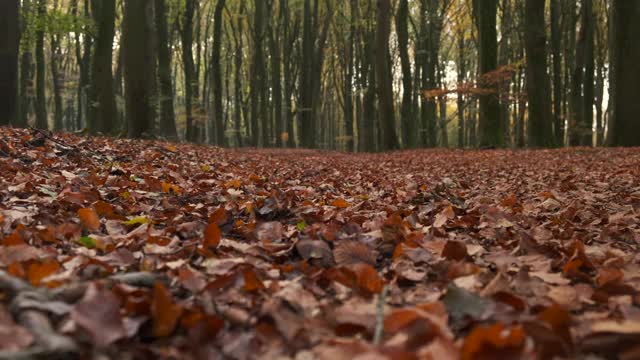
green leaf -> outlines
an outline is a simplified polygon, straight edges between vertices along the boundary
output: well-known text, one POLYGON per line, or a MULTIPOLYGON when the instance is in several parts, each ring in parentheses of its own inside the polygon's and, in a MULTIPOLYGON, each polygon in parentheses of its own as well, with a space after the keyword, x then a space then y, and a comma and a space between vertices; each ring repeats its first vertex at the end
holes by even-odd
POLYGON ((139 217, 135 217, 127 221, 123 222, 124 224, 128 226, 139 225, 145 224, 150 222, 149 218, 148 218, 144 216, 137 216, 139 217))
POLYGON ((305 231, 303 230, 305 229, 307 225, 305 221, 303 220, 297 223, 297 228, 299 232, 305 231))
POLYGON ((96 247, 96 240, 89 236, 84 236, 80 238, 79 237, 78 242, 86 247, 91 249, 96 247))

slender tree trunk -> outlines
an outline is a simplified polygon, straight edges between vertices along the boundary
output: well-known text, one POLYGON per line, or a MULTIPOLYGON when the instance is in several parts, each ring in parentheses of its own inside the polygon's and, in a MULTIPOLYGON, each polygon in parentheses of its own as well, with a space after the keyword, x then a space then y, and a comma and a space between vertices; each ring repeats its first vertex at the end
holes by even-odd
POLYGON ((198 82, 195 77, 196 71, 193 56, 193 19, 197 0, 186 0, 185 10, 182 17, 181 32, 183 69, 184 73, 186 124, 186 140, 192 142, 197 140, 199 136, 198 131, 199 126, 194 121, 193 109, 194 97, 198 90, 198 82))
POLYGON ((582 123, 579 127, 580 134, 579 144, 583 146, 593 146, 594 92, 594 79, 595 63, 594 59, 595 43, 594 37, 595 19, 593 11, 593 0, 583 0, 583 20, 585 24, 584 66, 583 103, 584 108, 583 112, 582 123))
POLYGON ((263 44, 265 26, 266 4, 264 1, 257 1, 255 5, 254 17, 253 52, 251 67, 250 96, 251 98, 251 145, 255 147, 260 145, 261 133, 260 134, 261 127, 263 132, 268 116, 262 112, 262 104, 266 72, 265 67, 263 44))
POLYGON ((272 24, 270 27, 270 34, 271 66, 272 101, 273 103, 273 114, 275 126, 274 131, 276 146, 281 148, 283 145, 282 136, 283 132, 282 113, 282 101, 281 56, 280 44, 281 44, 280 32, 281 24, 283 17, 282 13, 284 9, 280 8, 279 20, 276 25, 272 24))
POLYGON ((561 115, 562 97, 564 90, 562 82, 562 60, 560 55, 561 47, 560 0, 550 0, 551 24, 551 46, 553 73, 553 110, 554 132, 555 144, 562 147, 564 140, 564 119, 561 115))
POLYGON ((115 30, 115 20, 116 10, 114 2, 97 0, 92 0, 92 11, 98 30, 94 45, 94 51, 93 62, 91 66, 91 77, 89 121, 89 128, 92 133, 101 133, 106 134, 113 131, 115 127, 113 122, 116 118, 116 109, 112 71, 112 63, 113 41, 115 30))
POLYGON ((551 92, 549 78, 547 72, 546 38, 545 23, 545 2, 541 0, 525 0, 525 43, 527 59, 526 71, 527 85, 527 94, 529 102, 529 116, 527 129, 528 137, 528 144, 533 147, 549 147, 553 145, 553 128, 551 106, 551 92))
POLYGON ((389 55, 390 17, 391 7, 390 0, 378 0, 378 7, 376 45, 376 68, 378 103, 381 126, 383 133, 383 143, 382 145, 384 150, 391 150, 399 148, 395 130, 394 107, 391 67, 389 55))
POLYGON ((155 16, 158 56, 158 76, 160 95, 160 131, 161 135, 171 140, 178 140, 175 120, 174 99, 172 77, 171 76, 171 51, 170 47, 167 21, 166 0, 155 0, 155 16))
POLYGON ((640 62, 640 23, 636 20, 640 18, 640 1, 614 0, 612 4, 612 16, 613 36, 610 43, 612 48, 614 94, 613 103, 613 117, 609 122, 609 131, 608 144, 612 146, 640 146, 640 119, 638 115, 640 111, 640 70, 638 66, 640 62))
POLYGON ((19 18, 20 20, 20 6, 18 0, 5 0, 0 2, 0 28, 4 31, 0 38, 0 125, 14 124, 18 123, 19 116, 18 111, 18 62, 20 35, 19 18))
POLYGON ((212 106, 210 110, 212 115, 215 134, 215 144, 223 147, 225 138, 224 133, 224 125, 222 99, 223 96, 222 91, 221 56, 222 22, 222 14, 225 4, 225 0, 218 0, 215 7, 213 21, 213 40, 211 58, 211 84, 213 97, 212 106))
POLYGON ((408 51, 409 49, 409 40, 408 23, 409 9, 408 0, 400 0, 396 16, 396 29, 398 41, 398 47, 400 59, 402 76, 403 93, 400 113, 401 121, 401 127, 402 143, 405 148, 410 148, 415 146, 412 140, 412 132, 411 125, 413 121, 412 117, 413 89, 411 69, 411 64, 408 51))
POLYGON ((314 38, 312 32, 311 5, 311 0, 304 0, 303 19, 302 50, 302 58, 299 84, 300 88, 300 94, 298 112, 299 116, 298 125, 298 129, 300 129, 300 141, 302 146, 309 148, 314 147, 314 142, 313 133, 314 129, 312 109, 313 103, 313 88, 312 81, 314 42, 314 38))
POLYGON ((63 129, 63 114, 62 91, 62 82, 59 65, 61 58, 59 35, 55 34, 52 34, 50 40, 50 45, 51 49, 50 56, 50 62, 53 86, 54 98, 54 130, 59 131, 63 129))
MULTIPOLYGON (((35 106, 36 110, 36 127, 42 129, 47 129, 48 127, 47 111, 46 107, 45 72, 44 34, 44 29, 41 28, 36 31, 35 51, 36 57, 36 102, 35 106)), ((44 24, 44 19, 46 15, 46 0, 38 0, 37 7, 37 15, 41 24, 44 24)))
POLYGON ((500 122, 500 105, 496 95, 497 91, 495 84, 482 80, 482 77, 493 71, 497 68, 497 35, 496 26, 497 8, 498 0, 474 0, 474 8, 479 37, 479 71, 481 79, 481 86, 491 92, 491 94, 480 96, 478 134, 479 132, 479 147, 500 147, 504 145, 505 141, 503 134, 502 125, 500 122))
MULTIPOLYGON (((22 53, 20 61, 20 70, 19 113, 18 120, 15 124, 16 126, 25 127, 27 126, 33 100, 32 92, 33 88, 33 77, 34 73, 33 68, 33 55, 32 50, 27 46, 22 48, 22 53)), ((23 20, 22 31, 23 33, 26 29, 26 16, 32 16, 31 0, 23 0, 21 11, 21 16, 23 20)), ((9 67, 2 66, 0 69, 4 69, 9 67)))
POLYGON ((242 118, 243 100, 242 77, 243 43, 242 39, 243 35, 243 22, 241 18, 244 12, 244 3, 241 3, 239 7, 239 18, 237 21, 237 27, 234 32, 235 43, 234 64, 234 122, 237 146, 243 146, 241 127, 242 118))
MULTIPOLYGON (((466 67, 465 60, 465 31, 463 29, 458 32, 458 49, 457 78, 458 86, 462 85, 465 80, 466 67)), ((458 91, 457 94, 458 126, 458 147, 463 148, 465 147, 465 118, 464 114, 465 110, 465 105, 464 96, 462 91, 458 91)))
POLYGON ((150 50, 151 30, 148 23, 143 19, 147 19, 149 3, 150 0, 125 0, 123 24, 124 76, 125 88, 126 116, 128 126, 128 136, 134 138, 147 137, 152 135, 153 127, 152 90, 150 84, 154 76, 153 69, 150 65, 153 56, 150 50))

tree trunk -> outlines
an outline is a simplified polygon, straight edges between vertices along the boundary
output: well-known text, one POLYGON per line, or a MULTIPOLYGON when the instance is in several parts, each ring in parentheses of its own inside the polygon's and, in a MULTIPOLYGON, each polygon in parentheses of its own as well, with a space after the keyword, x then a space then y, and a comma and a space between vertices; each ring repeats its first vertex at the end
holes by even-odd
POLYGON ((195 66, 193 56, 193 19, 197 0, 186 0, 185 7, 185 11, 182 17, 181 40, 182 38, 182 56, 184 76, 185 96, 186 126, 186 141, 196 141, 198 137, 198 130, 199 126, 194 122, 193 109, 194 96, 198 91, 198 81, 195 77, 195 66))
POLYGON ((18 51, 20 39, 19 14, 19 0, 5 0, 0 2, 0 29, 3 29, 3 33, 0 37, 0 125, 14 124, 18 122, 18 51))
POLYGON ((525 42, 527 61, 526 69, 527 87, 527 94, 529 102, 529 114, 527 130, 529 147, 553 147, 553 121, 551 109, 551 92, 549 78, 547 72, 546 38, 545 23, 545 2, 540 0, 525 0, 525 42))
MULTIPOLYGON (((18 119, 15 123, 15 126, 24 127, 28 126, 28 120, 31 109, 30 109, 33 99, 32 93, 33 91, 33 77, 34 73, 33 68, 33 57, 32 50, 27 46, 22 48, 22 53, 20 61, 19 106, 19 112, 18 119)), ((31 0, 23 0, 21 11, 22 25, 22 32, 26 31, 26 16, 32 16, 31 0)), ((0 71, 7 67, 1 66, 0 71)), ((4 15, 6 12, 2 11, 4 15)))
POLYGON ((304 0, 303 19, 302 50, 302 56, 299 85, 300 89, 300 94, 298 110, 299 117, 298 124, 298 128, 300 131, 300 142, 303 147, 310 148, 314 146, 314 121, 312 112, 313 100, 312 98, 313 94, 312 81, 314 42, 315 40, 312 33, 311 8, 311 0, 304 0))
MULTIPOLYGON (((112 71, 112 66, 113 40, 115 32, 115 20, 116 10, 115 3, 110 1, 92 0, 92 13, 98 29, 94 44, 94 53, 91 69, 90 108, 89 112, 88 125, 89 130, 93 133, 99 133, 106 134, 114 131, 114 121, 116 118, 116 109, 112 71)), ((141 43, 134 46, 143 47, 143 43, 141 43)))
POLYGON ((398 47, 401 66, 403 93, 400 113, 401 121, 401 127, 402 143, 405 148, 411 148, 415 146, 413 141, 411 125, 413 121, 412 107, 413 87, 411 69, 411 63, 408 52, 409 46, 408 18, 409 12, 408 0, 400 0, 396 16, 396 29, 398 41, 398 47))
POLYGON ((281 45, 280 30, 281 24, 283 20, 282 7, 280 7, 279 20, 275 26, 272 24, 270 28, 270 36, 271 64, 272 104, 273 102, 273 116, 275 125, 274 130, 275 139, 277 147, 283 147, 283 141, 282 102, 281 63, 281 56, 280 43, 281 45))
POLYGON ((612 4, 612 16, 613 36, 610 42, 612 49, 613 71, 612 75, 614 87, 613 110, 613 117, 609 122, 609 129, 608 143, 612 146, 640 146, 640 119, 638 115, 640 111, 640 69, 638 65, 640 61, 640 24, 637 20, 640 16, 640 1, 614 0, 612 4))
POLYGON ((243 102, 242 75, 243 44, 242 38, 243 36, 243 23, 242 18, 244 10, 244 3, 242 2, 239 7, 239 16, 237 22, 237 28, 234 29, 235 46, 234 61, 234 122, 236 138, 236 144, 238 147, 243 146, 241 129, 243 102))
POLYGON ((225 0, 218 0, 215 7, 213 21, 213 40, 211 56, 211 70, 212 104, 210 111, 212 115, 215 134, 215 144, 223 147, 225 138, 224 133, 224 125, 222 99, 223 95, 222 90, 221 59, 222 20, 222 14, 225 4, 225 0))
POLYGON ((551 45, 553 73, 553 110, 554 132, 555 144, 558 146, 562 146, 564 141, 564 119, 561 115, 562 97, 564 90, 562 82, 562 60, 560 55, 561 47, 560 0, 550 0, 551 24, 551 45))
POLYGON ((378 7, 376 45, 376 68, 378 103, 381 126, 383 133, 383 150, 392 150, 398 148, 398 144, 395 130, 394 105, 391 68, 389 54, 390 18, 391 7, 390 0, 378 0, 378 7))
MULTIPOLYGON (((41 28, 36 31, 36 40, 35 44, 36 48, 35 52, 36 54, 36 102, 35 106, 36 110, 36 127, 42 129, 48 129, 47 109, 46 111, 45 68, 44 37, 44 29, 41 28)), ((38 0, 37 7, 37 17, 43 24, 46 16, 46 0, 38 0)))
POLYGON ((175 121, 174 99, 172 78, 171 75, 171 51, 170 47, 167 21, 166 0, 155 0, 155 18, 158 54, 158 76, 160 95, 160 134, 166 138, 174 141, 178 139, 175 121))
POLYGON ((594 92, 594 79, 595 63, 594 58, 595 44, 594 39, 595 17, 593 11, 593 0, 583 0, 583 20, 585 24, 584 67, 583 101, 584 111, 583 109, 582 123, 579 127, 579 144, 583 146, 593 146, 594 92))
MULTIPOLYGON (((266 73, 263 46, 263 42, 265 26, 266 4, 264 1, 257 1, 255 4, 254 18, 253 51, 250 87, 251 107, 251 145, 255 147, 259 146, 261 137, 260 128, 264 133, 266 122, 268 117, 262 110, 262 105, 266 73)), ((263 145, 268 145, 264 142, 263 145)))
POLYGON ((494 83, 489 81, 483 81, 483 77, 497 68, 497 35, 496 26, 497 8, 498 0, 474 0, 474 10, 476 14, 475 18, 478 30, 479 46, 479 71, 481 80, 479 85, 492 93, 480 96, 479 105, 479 117, 478 124, 479 146, 484 148, 499 147, 503 146, 505 142, 503 135, 502 125, 500 121, 500 106, 497 95, 497 89, 494 83))
POLYGON ((59 66, 59 62, 61 58, 59 35, 55 34, 52 34, 50 40, 50 46, 51 50, 50 55, 50 62, 54 96, 54 130, 59 131, 63 129, 63 114, 62 91, 62 81, 59 66))
MULTIPOLYGON (((466 67, 465 60, 465 30, 458 31, 458 52, 457 75, 458 86, 462 85, 465 80, 466 67)), ((464 148, 466 144, 465 139, 465 116, 464 118, 465 106, 463 91, 458 91, 457 94, 458 127, 458 147, 464 148)))
POLYGON ((152 55, 149 49, 151 37, 151 30, 148 23, 143 20, 147 18, 148 12, 149 0, 125 0, 123 24, 124 77, 125 88, 126 117, 128 125, 128 136, 133 138, 148 137, 152 135, 153 125, 153 111, 151 102, 153 94, 150 85, 153 78, 153 68, 149 65, 152 60, 152 55))

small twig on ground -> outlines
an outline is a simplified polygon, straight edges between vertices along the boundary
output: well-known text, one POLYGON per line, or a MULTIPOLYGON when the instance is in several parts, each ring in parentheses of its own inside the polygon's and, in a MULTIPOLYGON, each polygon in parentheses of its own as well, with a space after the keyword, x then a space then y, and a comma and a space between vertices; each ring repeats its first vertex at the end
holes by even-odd
POLYGON ((373 341, 373 345, 379 345, 382 338, 384 326, 384 308, 388 291, 388 285, 385 285, 382 290, 378 298, 377 310, 376 323, 373 341))
POLYGON ((104 158, 104 155, 88 149, 81 149, 77 146, 68 144, 62 141, 57 139, 47 132, 33 127, 29 127, 29 129, 40 134, 46 139, 50 140, 58 145, 66 148, 70 150, 76 150, 79 154, 83 155, 88 158, 91 158, 82 152, 85 151, 91 154, 100 158, 104 158))

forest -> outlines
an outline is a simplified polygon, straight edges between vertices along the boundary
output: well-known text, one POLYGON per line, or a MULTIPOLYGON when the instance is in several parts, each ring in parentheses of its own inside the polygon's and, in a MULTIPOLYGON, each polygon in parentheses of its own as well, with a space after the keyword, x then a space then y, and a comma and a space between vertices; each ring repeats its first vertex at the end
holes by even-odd
POLYGON ((119 1, 63 0, 2 1, 2 22, 6 31, 0 51, 3 61, 2 93, 7 109, 0 123, 5 124, 138 138, 151 137, 236 147, 302 147, 364 152, 431 147, 489 148, 496 147, 628 146, 640 144, 640 125, 634 115, 640 88, 636 66, 639 60, 638 27, 632 17, 639 11, 633 1, 583 0, 552 1, 475 0, 366 1, 276 0, 161 0, 119 1))
POLYGON ((0 360, 62 359, 405 360, 548 359, 630 360, 640 356, 640 0, 0 0, 0 360))

